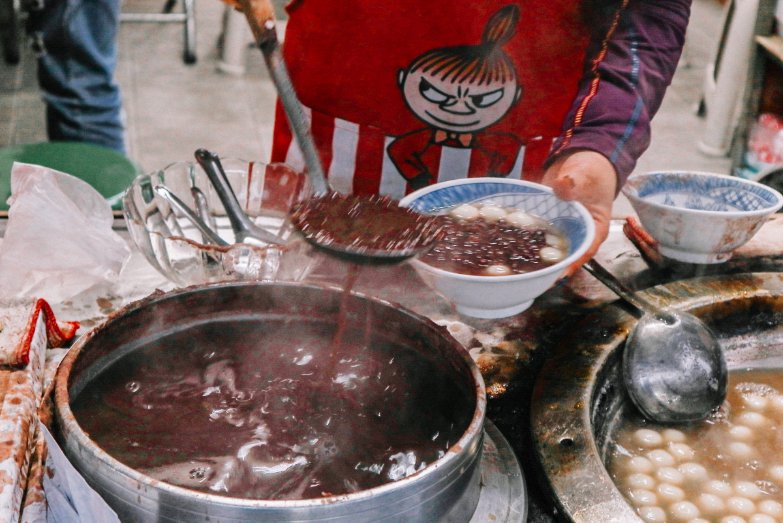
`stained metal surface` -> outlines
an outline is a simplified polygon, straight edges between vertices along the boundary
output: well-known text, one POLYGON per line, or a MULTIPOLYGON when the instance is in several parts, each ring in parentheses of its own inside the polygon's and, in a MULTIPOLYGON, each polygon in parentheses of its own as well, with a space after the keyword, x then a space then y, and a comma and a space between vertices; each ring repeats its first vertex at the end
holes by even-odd
MULTIPOLYGON (((620 410, 630 403, 620 378, 620 353, 628 333, 636 319, 616 304, 607 304, 572 326, 574 334, 562 340, 540 372, 533 391, 531 407, 532 435, 536 453, 560 511, 577 523, 611 522, 622 523, 642 521, 614 485, 603 464, 605 445, 620 410)), ((644 290, 643 295, 656 304, 690 312, 700 318, 714 330, 725 353, 729 369, 754 366, 783 367, 783 273, 749 273, 688 279, 644 290)))
MULTIPOLYGON (((266 284, 233 282, 199 286, 168 293, 156 293, 117 312, 100 326, 84 335, 71 350, 58 371, 55 387, 56 413, 65 453, 87 480, 118 513, 124 522, 236 522, 293 520, 300 521, 467 521, 473 513, 480 496, 480 468, 486 400, 481 374, 466 351, 441 328, 424 318, 385 301, 356 294, 345 300, 342 289, 300 284, 266 284), (475 408, 466 431, 444 456, 421 471, 404 479, 355 493, 318 499, 279 501, 237 499, 194 491, 160 482, 124 465, 98 447, 80 427, 70 408, 71 397, 77 395, 81 387, 125 353, 138 349, 174 330, 187 330, 188 326, 215 319, 263 321, 265 317, 334 320, 343 305, 349 321, 359 321, 373 332, 379 332, 443 365, 451 378, 464 384, 465 394, 474 398, 475 408)), ((426 399, 422 399, 422 413, 426 414, 426 399)))
POLYGON ((480 467, 481 481, 481 487, 478 505, 469 523, 522 523, 526 521, 527 515, 527 493, 524 477, 518 461, 511 446, 494 424, 486 419, 484 445, 480 467))

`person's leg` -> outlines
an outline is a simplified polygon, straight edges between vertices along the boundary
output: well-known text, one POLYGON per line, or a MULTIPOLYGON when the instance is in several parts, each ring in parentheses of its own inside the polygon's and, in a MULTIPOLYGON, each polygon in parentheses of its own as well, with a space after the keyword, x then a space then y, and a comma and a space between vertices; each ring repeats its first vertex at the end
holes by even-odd
POLYGON ((50 140, 68 140, 94 143, 124 152, 124 131, 121 119, 121 98, 119 88, 113 78, 116 65, 120 0, 44 0, 43 9, 31 13, 31 29, 39 34, 43 49, 39 58, 38 77, 47 109, 47 130, 50 140))

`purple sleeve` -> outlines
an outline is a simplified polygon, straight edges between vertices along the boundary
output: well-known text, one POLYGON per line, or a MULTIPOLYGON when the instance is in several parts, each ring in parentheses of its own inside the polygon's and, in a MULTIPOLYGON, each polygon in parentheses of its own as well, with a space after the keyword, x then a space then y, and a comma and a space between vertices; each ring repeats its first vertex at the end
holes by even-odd
POLYGON ((584 75, 578 93, 566 118, 561 136, 555 141, 549 161, 565 151, 581 149, 594 150, 606 156, 616 168, 621 186, 633 169, 639 157, 650 144, 650 121, 659 108, 666 89, 670 83, 680 57, 690 13, 691 0, 622 0, 617 8, 613 9, 593 38, 587 56, 584 75))

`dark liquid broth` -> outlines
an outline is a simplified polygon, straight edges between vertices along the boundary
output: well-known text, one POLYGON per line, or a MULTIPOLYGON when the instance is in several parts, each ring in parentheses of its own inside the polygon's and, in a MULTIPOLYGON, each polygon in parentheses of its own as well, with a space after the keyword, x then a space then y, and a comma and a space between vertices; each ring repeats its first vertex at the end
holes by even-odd
POLYGON ((126 355, 87 385, 71 406, 79 423, 97 444, 121 462, 164 482, 212 493, 252 499, 308 499, 363 490, 406 477, 442 456, 464 432, 473 413, 465 389, 452 384, 449 376, 433 362, 378 335, 371 336, 365 325, 341 329, 335 346, 335 326, 322 322, 271 320, 267 322, 211 322, 169 336, 126 355))

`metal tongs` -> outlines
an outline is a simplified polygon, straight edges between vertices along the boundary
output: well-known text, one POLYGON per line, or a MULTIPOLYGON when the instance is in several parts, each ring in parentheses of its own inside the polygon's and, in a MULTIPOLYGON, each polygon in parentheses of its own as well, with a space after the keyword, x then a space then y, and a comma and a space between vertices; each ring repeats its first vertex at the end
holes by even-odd
MULTIPOLYGON (((208 177, 223 205, 235 237, 235 243, 243 243, 256 246, 264 246, 283 243, 282 239, 276 235, 256 225, 243 210, 234 192, 231 187, 227 176, 217 155, 205 149, 200 149, 195 152, 196 159, 208 177)), ((175 194, 161 183, 153 188, 156 193, 163 198, 180 214, 189 220, 198 230, 202 235, 204 242, 220 246, 229 246, 230 244, 220 237, 215 230, 215 224, 211 217, 204 195, 198 188, 192 187, 191 191, 198 210, 198 213, 192 209, 175 194)))
POLYGON ((235 242, 259 246, 265 246, 271 244, 279 244, 283 242, 278 236, 256 225, 245 213, 231 187, 227 176, 217 155, 205 149, 198 149, 195 153, 196 160, 206 173, 223 205, 235 236, 235 242))

